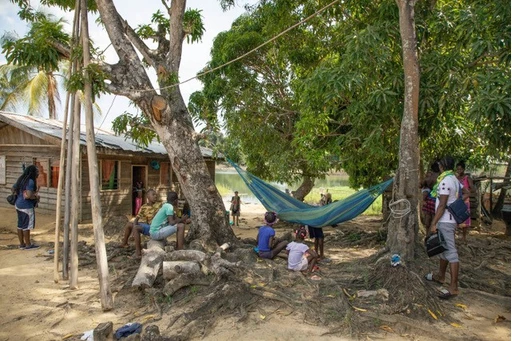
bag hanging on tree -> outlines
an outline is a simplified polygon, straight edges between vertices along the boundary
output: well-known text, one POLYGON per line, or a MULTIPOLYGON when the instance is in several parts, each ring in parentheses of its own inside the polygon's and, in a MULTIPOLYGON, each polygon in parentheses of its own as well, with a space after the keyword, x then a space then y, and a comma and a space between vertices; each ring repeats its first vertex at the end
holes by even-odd
POLYGON ((431 235, 425 239, 425 245, 428 257, 431 257, 439 254, 447 250, 446 245, 446 243, 443 236, 442 237, 442 233, 438 230, 437 233, 431 235))
POLYGON ((17 199, 17 194, 10 194, 12 195, 8 195, 7 198, 8 203, 12 205, 15 205, 15 203, 17 199))
POLYGON ((459 186, 459 194, 457 199, 447 207, 447 208, 457 223, 458 224, 460 224, 464 222, 470 217, 470 213, 466 204, 462 199, 462 195, 460 185, 459 186))

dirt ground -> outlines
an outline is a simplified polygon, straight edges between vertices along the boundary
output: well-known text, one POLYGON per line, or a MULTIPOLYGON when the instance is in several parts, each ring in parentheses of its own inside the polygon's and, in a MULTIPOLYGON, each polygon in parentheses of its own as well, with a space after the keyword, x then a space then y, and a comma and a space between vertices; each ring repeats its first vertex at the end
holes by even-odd
MULTIPOLYGON (((352 340, 511 340, 510 313, 510 239, 502 237, 504 228, 502 221, 471 231, 468 244, 459 248, 461 263, 461 294, 448 302, 436 299, 437 311, 429 310, 420 300, 395 310, 397 298, 390 297, 387 304, 376 295, 365 300, 356 296, 358 289, 380 289, 371 284, 379 269, 365 266, 366 260, 377 254, 384 244, 376 232, 381 224, 380 218, 361 216, 354 220, 326 230, 326 254, 333 262, 320 265, 318 284, 308 276, 285 278, 280 276, 281 285, 294 288, 294 281, 305 282, 304 287, 316 294, 302 292, 302 297, 311 304, 298 309, 276 299, 249 304, 243 319, 238 318, 235 313, 223 315, 221 319, 212 319, 210 331, 201 335, 203 340, 352 340), (346 296, 350 314, 341 314, 329 303, 346 296), (347 325, 348 316, 357 316, 359 321, 364 321, 355 334, 347 325)), ((183 306, 178 301, 193 304, 193 298, 186 295, 201 296, 201 292, 188 291, 164 302, 153 302, 151 296, 129 286, 138 267, 138 261, 130 258, 135 249, 118 249, 123 227, 110 227, 106 232, 107 252, 109 256, 110 280, 116 308, 109 312, 102 312, 99 299, 97 275, 92 245, 93 233, 90 225, 80 226, 81 252, 80 256, 79 289, 71 291, 66 280, 56 284, 53 280, 53 266, 54 216, 37 215, 33 240, 42 247, 36 250, 19 250, 16 232, 16 217, 13 209, 0 209, 0 260, 0 285, 2 292, 0 299, 0 340, 53 340, 76 339, 102 322, 113 321, 114 331, 129 322, 158 325, 164 336, 168 326, 173 325, 164 316, 183 306), (154 318, 160 312, 160 318, 154 318)), ((258 205, 247 205, 243 208, 240 226, 233 229, 239 238, 255 238, 265 209, 258 205)), ((419 266, 422 272, 435 269, 437 260, 424 257, 419 266)), ((381 285, 390 288, 389 295, 394 296, 393 288, 406 287, 397 274, 397 283, 381 285)), ((276 227, 278 236, 292 230, 291 226, 276 227)), ((272 283, 261 276, 259 286, 271 287, 272 283)), ((277 259, 277 267, 285 268, 285 260, 277 259)), ((426 290, 436 290, 432 283, 424 283, 426 290)), ((272 267, 266 262, 258 265, 272 267)))

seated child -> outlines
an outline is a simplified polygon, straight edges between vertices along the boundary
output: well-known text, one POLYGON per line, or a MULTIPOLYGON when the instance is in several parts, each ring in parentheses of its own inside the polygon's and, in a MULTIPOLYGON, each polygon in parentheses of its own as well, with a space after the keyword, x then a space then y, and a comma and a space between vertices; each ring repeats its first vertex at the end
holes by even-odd
POLYGON ((307 235, 307 231, 305 226, 300 226, 295 232, 296 237, 296 241, 289 243, 286 248, 288 255, 288 269, 295 271, 306 271, 311 272, 314 268, 316 264, 318 256, 316 252, 312 250, 310 250, 308 246, 304 244, 304 240, 307 235))
POLYGON ((275 230, 271 227, 278 221, 276 212, 266 212, 264 217, 266 225, 260 227, 257 238, 258 246, 258 253, 259 257, 263 258, 272 259, 281 251, 286 248, 288 241, 282 241, 276 244, 275 237, 275 230))

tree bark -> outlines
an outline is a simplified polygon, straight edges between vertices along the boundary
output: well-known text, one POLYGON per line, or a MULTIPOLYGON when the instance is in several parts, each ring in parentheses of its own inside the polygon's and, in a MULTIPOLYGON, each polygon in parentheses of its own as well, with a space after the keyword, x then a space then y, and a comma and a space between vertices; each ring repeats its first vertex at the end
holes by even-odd
POLYGON ((166 55, 153 58, 150 64, 156 69, 159 76, 160 95, 156 92, 133 46, 125 32, 122 19, 117 12, 112 0, 97 0, 98 10, 114 48, 121 60, 111 68, 109 90, 114 93, 126 96, 136 103, 143 113, 148 116, 168 153, 172 167, 177 177, 183 192, 192 209, 192 221, 187 240, 199 239, 207 250, 215 249, 217 245, 227 242, 237 243, 236 237, 224 217, 225 208, 220 195, 209 173, 196 140, 195 133, 191 118, 183 99, 178 85, 173 85, 176 81, 180 65, 184 35, 182 20, 186 4, 186 0, 173 0, 169 11, 170 19, 170 39, 169 50, 166 55), (158 95, 168 102, 163 104, 160 97, 158 106, 153 106, 153 98, 158 95))
POLYGON ((87 4, 85 0, 81 0, 81 20, 83 55, 83 64, 85 71, 84 89, 86 118, 86 131, 88 164, 91 199, 91 207, 95 245, 95 251, 96 255, 98 276, 100 288, 100 299, 103 311, 107 311, 113 309, 113 300, 108 277, 109 271, 104 236, 101 208, 100 189, 98 165, 94 129, 94 122, 92 102, 92 85, 87 68, 90 63, 88 20, 87 4))
POLYGON ((414 258, 414 249, 418 231, 419 218, 418 214, 419 180, 419 153, 418 130, 418 110, 420 77, 417 54, 417 44, 415 32, 414 13, 414 7, 416 0, 396 0, 399 10, 400 29, 402 45, 404 70, 404 111, 401 125, 399 159, 399 167, 395 179, 394 195, 395 209, 406 210, 410 206, 410 211, 399 216, 393 214, 388 225, 387 245, 391 253, 397 253, 405 260, 410 260, 414 258))

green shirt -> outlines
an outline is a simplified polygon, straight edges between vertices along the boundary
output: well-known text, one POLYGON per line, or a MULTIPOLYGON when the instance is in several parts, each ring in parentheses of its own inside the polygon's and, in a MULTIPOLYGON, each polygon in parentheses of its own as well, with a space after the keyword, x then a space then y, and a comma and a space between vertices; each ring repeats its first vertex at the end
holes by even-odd
POLYGON ((168 225, 168 216, 173 216, 174 214, 174 210, 173 205, 165 202, 156 214, 153 219, 150 226, 150 233, 154 233, 158 231, 159 230, 161 226, 165 226, 168 225))

